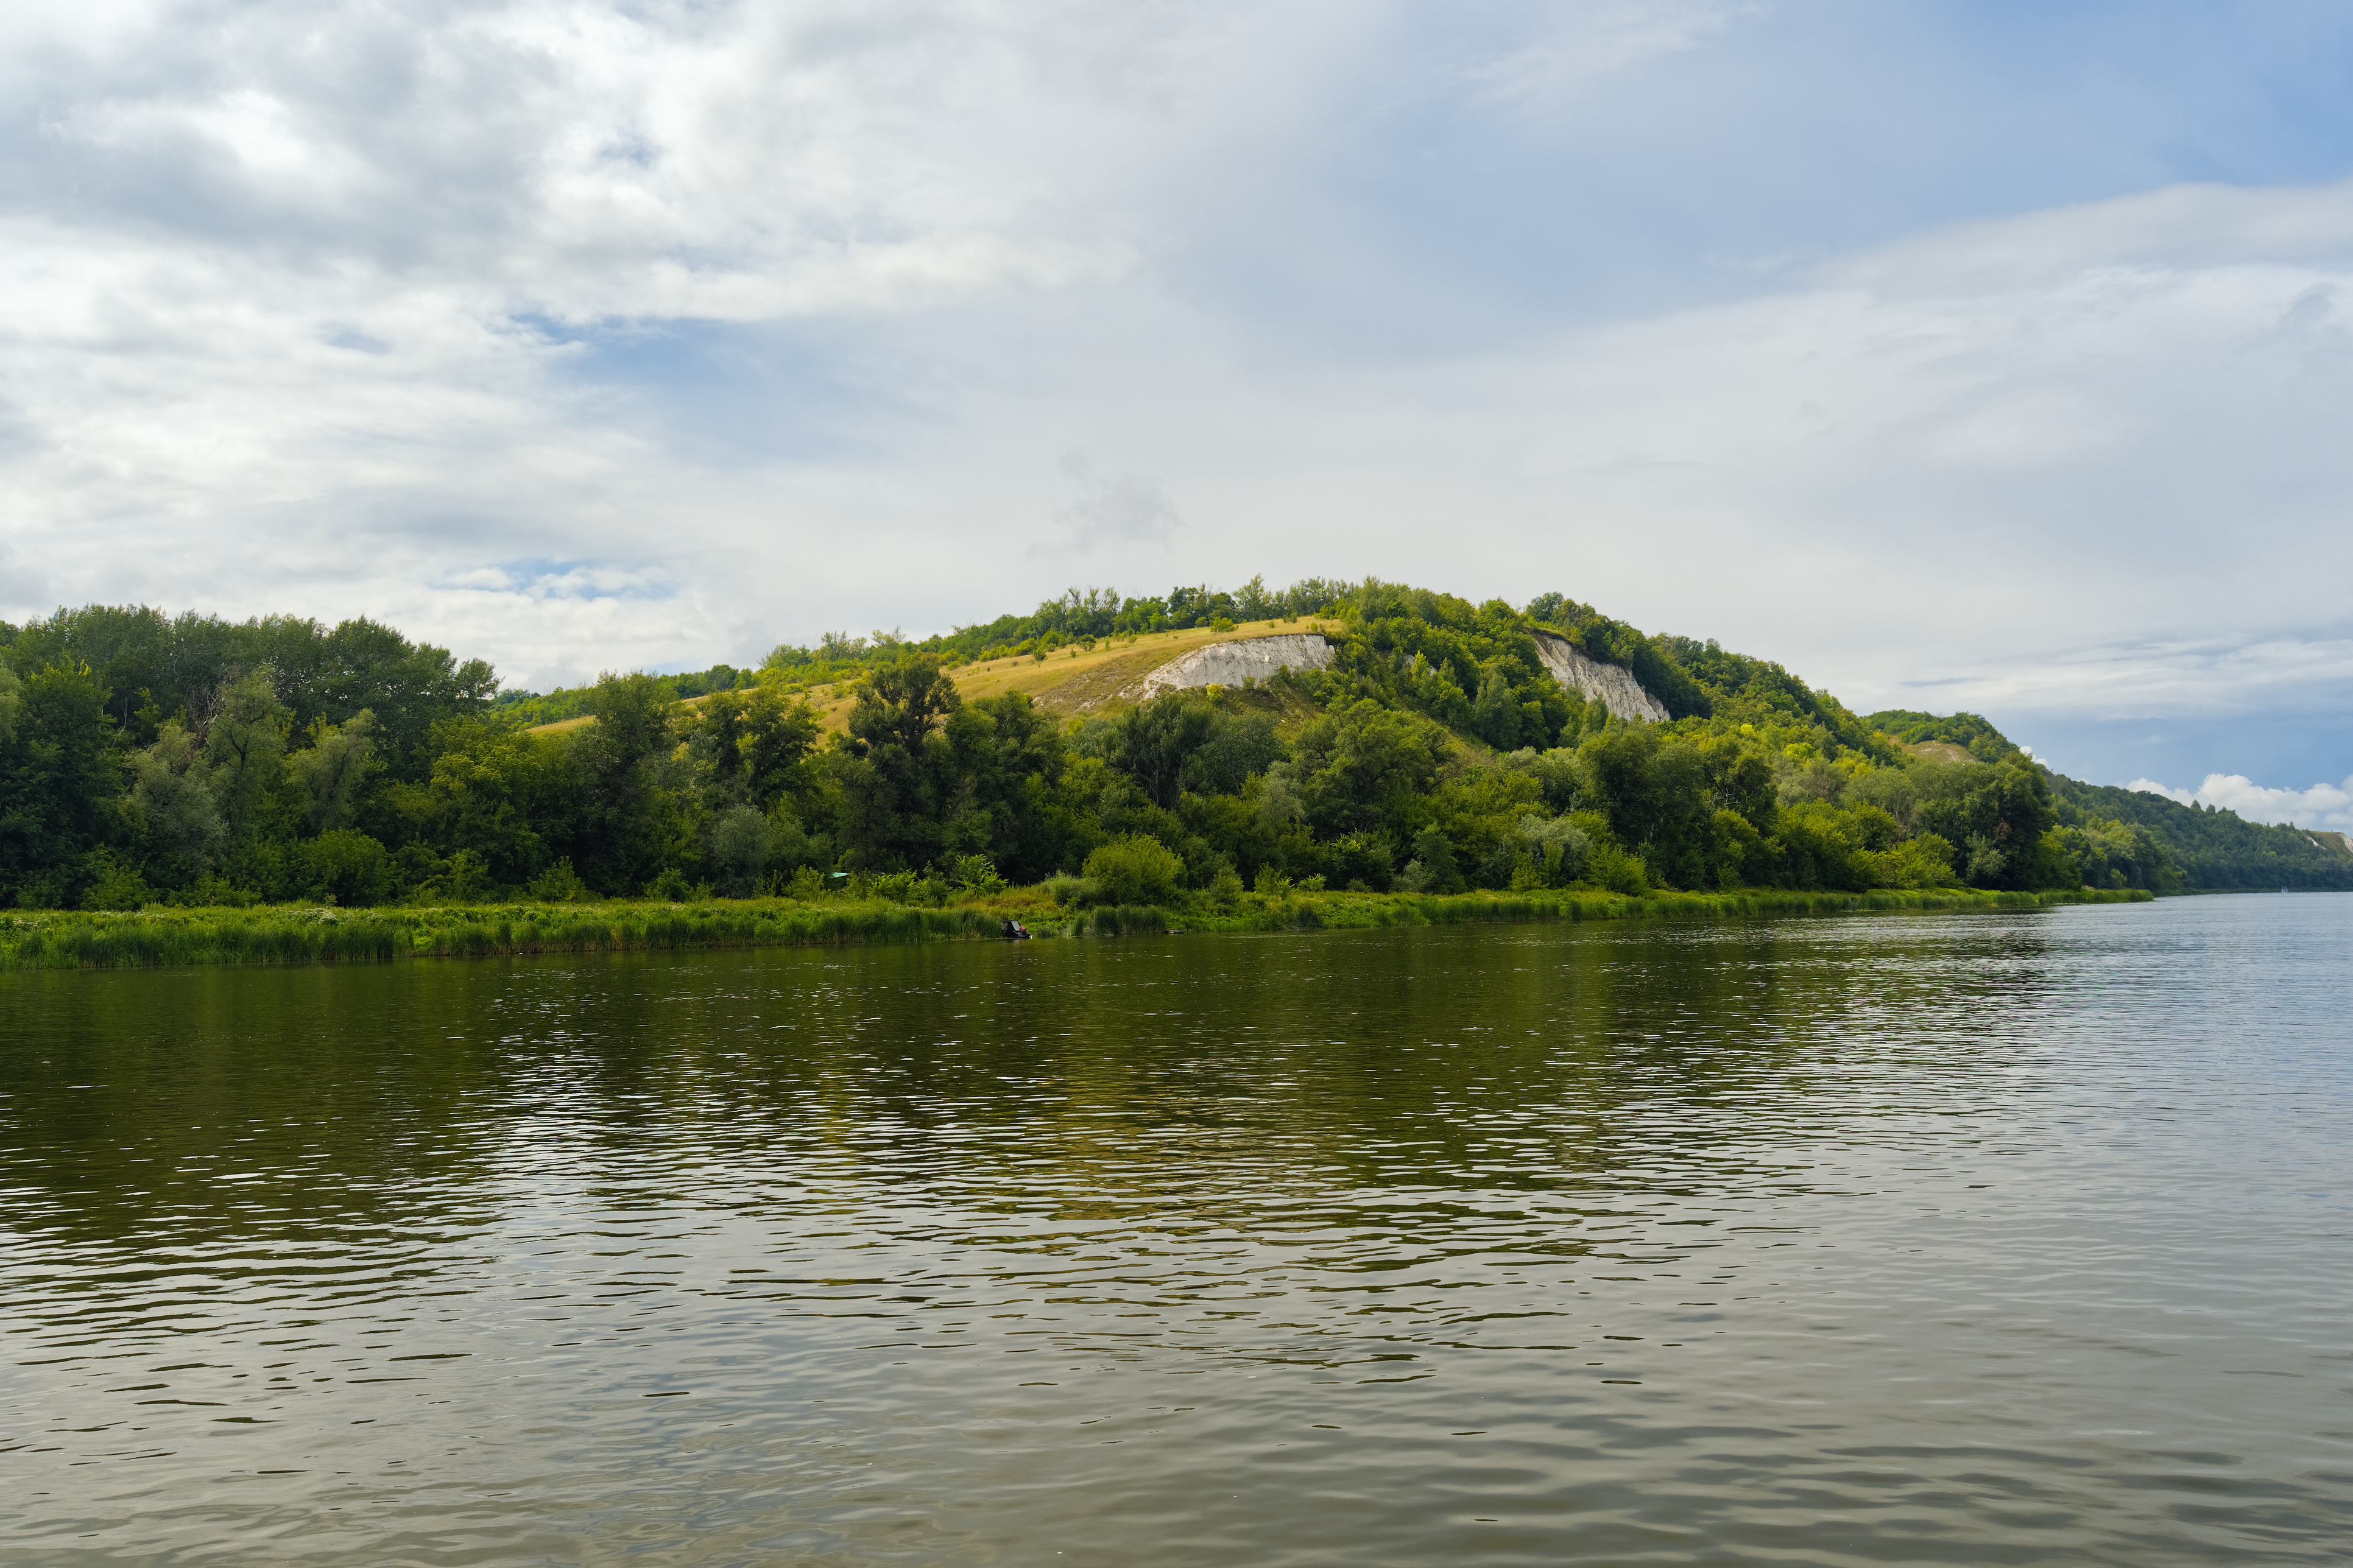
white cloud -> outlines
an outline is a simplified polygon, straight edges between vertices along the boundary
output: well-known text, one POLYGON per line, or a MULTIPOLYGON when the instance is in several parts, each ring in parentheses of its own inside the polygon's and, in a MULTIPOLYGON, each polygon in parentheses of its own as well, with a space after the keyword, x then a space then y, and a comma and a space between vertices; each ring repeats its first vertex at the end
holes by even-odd
POLYGON ((273 257, 292 270, 354 272, 378 295, 459 279, 482 302, 576 320, 628 316, 759 319, 799 311, 912 309, 1006 285, 1059 285, 1126 266, 1125 247, 1100 233, 1050 168, 1038 179, 1009 177, 1068 115, 1026 30, 978 5, 621 5, 531 0, 459 5, 421 1, 400 6, 123 7, 104 30, 77 25, 83 7, 20 7, 0 40, 21 67, 5 97, 40 114, 38 144, 16 150, 28 182, 90 229, 169 249, 209 241, 273 257))
POLYGON ((1091 458, 1075 452, 1065 457, 1062 470, 1080 485, 1080 493, 1058 511, 1057 521, 1065 531, 1055 539, 1041 541, 1030 550, 1033 556, 1052 556, 1087 552, 1099 548, 1117 549, 1132 545, 1166 545, 1185 522, 1157 479, 1133 474, 1099 476, 1091 458))
POLYGON ((2147 779, 2137 779, 2125 787, 2169 798, 2185 805, 2195 804, 2234 812, 2244 820, 2263 824, 2289 823, 2301 827, 2337 830, 2353 829, 2353 775, 2337 784, 2319 784, 2300 791, 2260 786, 2243 775, 2212 773, 2194 791, 2167 786, 2147 779))
POLYGON ((1764 9, 1749 0, 1579 0, 1556 8, 1552 23, 1535 38, 1466 68, 1461 75, 1477 91, 1524 109, 1539 109, 1599 80, 1694 47, 1740 19, 1764 9))

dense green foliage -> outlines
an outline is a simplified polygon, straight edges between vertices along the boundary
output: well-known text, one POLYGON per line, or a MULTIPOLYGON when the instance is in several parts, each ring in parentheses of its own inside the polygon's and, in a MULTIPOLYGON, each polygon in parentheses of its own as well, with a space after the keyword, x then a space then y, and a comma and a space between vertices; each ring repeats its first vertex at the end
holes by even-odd
POLYGON ((0 623, 0 657, 19 676, 86 667, 103 697, 104 714, 123 742, 137 747, 153 742, 161 724, 175 718, 200 725, 231 676, 266 667, 290 732, 307 733, 315 724, 341 725, 364 709, 375 715, 375 757, 396 776, 420 776, 429 761, 428 732, 435 722, 477 710, 492 699, 498 684, 491 668, 480 659, 459 663, 445 649, 412 643, 390 628, 361 617, 329 628, 305 617, 272 616, 235 623, 191 613, 174 617, 148 607, 90 605, 14 628, 0 623))
POLYGON ((532 730, 547 700, 498 703, 491 672, 365 622, 248 621, 92 608, 0 633, 0 906, 98 910, 297 902, 350 907, 630 897, 815 897, 843 879, 900 905, 941 908, 1015 884, 1042 886, 1056 908, 1174 908, 1229 919, 1248 901, 1323 891, 1419 895, 1935 889, 2041 890, 2353 883, 2307 838, 2310 865, 2235 819, 2054 780, 1979 720, 1894 713, 1894 738, 1775 666, 1685 639, 1651 637, 1556 594, 1515 609, 1372 580, 1130 601, 1098 591, 921 646, 887 638, 819 660, 855 688, 845 732, 826 736, 792 669, 611 676, 565 698, 587 722, 558 734, 532 730), (1240 689, 1177 693, 1104 717, 1061 721, 1018 692, 967 700, 955 684, 955 659, 1025 640, 1269 614, 1325 614, 1339 622, 1332 667, 1240 689), (1662 725, 1636 722, 1552 679, 1537 653, 1545 635, 1630 670, 1675 717, 1662 725), (1898 742, 1954 737, 1981 761, 1923 761, 1898 742), (2168 812, 2200 824, 2193 856, 2168 812))
MULTIPOLYGON (((2353 859, 2293 827, 2249 823, 2232 812, 2177 802, 2159 795, 2054 777, 2054 794, 2063 820, 2100 817, 2131 828, 2179 869, 2179 885, 2204 889, 2353 889, 2353 859)), ((2164 883, 2148 883, 2165 891, 2164 883)))
MULTIPOLYGON (((593 687, 561 689, 545 693, 510 689, 499 691, 492 702, 503 721, 522 726, 538 726, 586 716, 591 711, 593 687)), ((759 673, 720 663, 705 670, 650 677, 669 697, 681 701, 759 682, 759 673)))
POLYGON ((1940 742, 1957 746, 1980 761, 1994 763, 2022 753, 2019 748, 1983 717, 1964 711, 1943 717, 1915 710, 1886 710, 1868 716, 1864 722, 1906 746, 1940 742))
POLYGON ((1233 592, 1180 585, 1160 597, 1125 598, 1114 588, 1071 589, 1060 599, 1043 602, 1030 616, 1008 616, 914 641, 894 631, 857 637, 845 632, 827 633, 815 647, 782 643, 766 657, 765 668, 828 679, 894 659, 904 652, 931 653, 948 664, 1042 652, 1104 638, 1267 619, 1292 619, 1327 612, 1343 601, 1350 584, 1311 578, 1276 591, 1256 577, 1233 592))

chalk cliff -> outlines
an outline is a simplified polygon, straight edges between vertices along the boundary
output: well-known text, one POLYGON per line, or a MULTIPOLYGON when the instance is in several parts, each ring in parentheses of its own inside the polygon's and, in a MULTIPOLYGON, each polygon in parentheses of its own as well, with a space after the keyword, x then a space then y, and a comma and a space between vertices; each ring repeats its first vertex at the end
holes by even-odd
POLYGON ((1136 701, 1146 701, 1166 691, 1215 685, 1240 687, 1246 679, 1264 680, 1279 669, 1322 669, 1332 664, 1333 649, 1322 636, 1314 634, 1285 634, 1210 644, 1192 650, 1153 670, 1133 691, 1136 701))
POLYGON ((1577 689, 1588 700, 1599 698, 1615 717, 1665 722, 1671 716, 1658 700, 1642 689, 1629 671, 1621 667, 1592 659, 1562 637, 1540 631, 1533 635, 1539 658, 1560 684, 1577 689))

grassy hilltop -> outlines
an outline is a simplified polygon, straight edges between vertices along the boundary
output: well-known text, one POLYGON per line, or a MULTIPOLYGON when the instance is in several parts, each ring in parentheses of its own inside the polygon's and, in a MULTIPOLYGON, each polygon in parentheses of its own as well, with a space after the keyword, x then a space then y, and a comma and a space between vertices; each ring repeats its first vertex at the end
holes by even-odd
POLYGON ((1098 590, 920 641, 887 635, 777 647, 758 669, 613 676, 568 692, 501 693, 493 672, 367 622, 247 621, 93 606, 0 632, 0 909, 82 911, 80 919, 19 914, 0 947, 46 963, 104 927, 124 952, 297 951, 345 941, 416 953, 448 942, 514 949, 515 916, 450 912, 532 908, 530 945, 655 943, 661 919, 586 908, 624 899, 701 910, 675 929, 770 942, 887 936, 902 910, 991 923, 1011 912, 1053 930, 1155 921, 1203 926, 1453 918, 1450 909, 1714 912, 1794 904, 2031 900, 2245 886, 2353 887, 2353 858, 2311 836, 2054 777, 1973 715, 1855 714, 1777 665, 1688 638, 1649 635, 1556 594, 1515 607, 1368 580, 1130 599, 1098 590), (1330 643, 1330 667, 1138 701, 1145 676, 1177 656, 1221 641, 1312 631, 1330 643), (1633 679, 1670 718, 1637 722, 1552 675, 1537 646, 1546 636, 1633 679), (170 910, 254 910, 204 936, 170 910))

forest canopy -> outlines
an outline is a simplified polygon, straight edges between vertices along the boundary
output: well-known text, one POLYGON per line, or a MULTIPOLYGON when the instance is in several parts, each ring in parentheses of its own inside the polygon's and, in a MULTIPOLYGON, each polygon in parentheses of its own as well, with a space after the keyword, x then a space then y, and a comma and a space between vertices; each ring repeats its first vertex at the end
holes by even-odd
POLYGON ((829 634, 810 646, 779 645, 757 669, 609 674, 568 692, 506 693, 491 669, 370 621, 246 620, 94 605, 0 630, 0 906, 39 908, 814 894, 848 875, 918 901, 1013 883, 1050 885, 1060 898, 1211 900, 1293 886, 1440 893, 1477 889, 2003 888, 2353 887, 2353 862, 2303 834, 2055 777, 1974 715, 1855 714, 1777 665, 1685 637, 1650 635, 1560 594, 1482 604, 1399 584, 1311 580, 1272 591, 1257 579, 1230 593, 1189 586, 1142 600, 1095 588, 934 637, 829 634), (1313 618, 1334 646, 1330 667, 1060 717, 1018 690, 967 698, 955 676, 972 661, 1187 628, 1313 618), (1537 638, 1553 636, 1631 675, 1671 717, 1646 724, 1553 678, 1537 638), (819 681, 850 697, 835 730, 808 700, 819 681))

